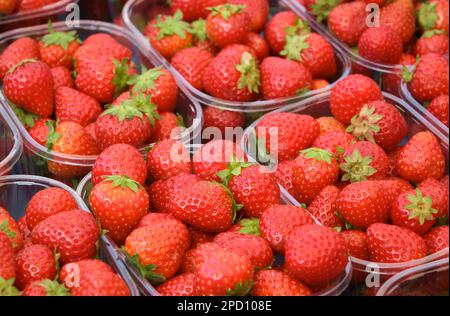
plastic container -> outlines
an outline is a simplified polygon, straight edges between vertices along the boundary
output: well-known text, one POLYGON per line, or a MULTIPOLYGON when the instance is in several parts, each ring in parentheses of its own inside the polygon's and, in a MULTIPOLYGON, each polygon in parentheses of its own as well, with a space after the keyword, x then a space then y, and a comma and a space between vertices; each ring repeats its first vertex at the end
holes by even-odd
MULTIPOLYGON (((367 276, 367 281, 373 283, 377 288, 381 285, 388 279, 398 273, 406 269, 418 266, 449 256, 449 247, 437 253, 421 259, 404 263, 389 264, 383 263, 375 263, 351 257, 353 268, 354 281, 364 282, 367 276)), ((449 137, 443 133, 434 125, 427 120, 418 112, 412 107, 404 101, 397 97, 387 93, 383 93, 386 101, 396 106, 404 116, 408 124, 410 132, 404 142, 419 131, 427 130, 435 134, 443 150, 447 163, 447 174, 449 166, 449 137)), ((297 105, 293 105, 282 108, 273 112, 290 112, 309 115, 314 117, 331 116, 329 105, 330 91, 304 101, 297 105)), ((261 118, 246 129, 241 139, 240 145, 252 159, 255 160, 254 150, 250 151, 248 144, 254 144, 255 136, 254 132, 257 125, 263 118, 261 118)), ((290 196, 290 201, 295 200, 287 191, 286 194, 290 196)), ((371 284, 367 287, 370 291, 371 284)))
MULTIPOLYGON (((126 27, 130 29, 134 35, 142 44, 148 50, 158 59, 161 64, 172 72, 184 86, 185 85, 197 101, 204 105, 213 106, 224 109, 245 112, 267 112, 288 104, 296 103, 302 100, 325 91, 329 90, 340 80, 344 78, 350 73, 351 63, 344 53, 339 48, 335 48, 339 71, 337 76, 331 85, 322 89, 315 91, 311 91, 300 96, 252 102, 238 102, 215 98, 195 88, 177 71, 171 66, 169 62, 154 49, 147 38, 141 33, 149 21, 146 15, 150 8, 156 4, 163 5, 166 1, 152 0, 129 0, 123 10, 123 19, 126 27)), ((284 6, 284 0, 272 1, 274 11, 281 9, 277 6, 284 6)), ((301 18, 305 19, 303 12, 298 14, 301 18)), ((316 32, 315 26, 311 26, 316 32)))
MULTIPOLYGON (((7 113, 19 131, 24 143, 24 154, 20 164, 20 173, 27 174, 46 175, 45 161, 51 160, 63 164, 75 166, 85 167, 88 174, 89 168, 93 166, 97 156, 82 156, 62 154, 49 150, 35 141, 21 123, 7 102, 1 90, 0 92, 0 105, 7 113)), ((122 44, 133 50, 133 60, 139 70, 143 64, 148 68, 154 67, 156 63, 134 39, 131 33, 124 29, 112 24, 95 21, 85 20, 80 22, 79 26, 70 29, 75 29, 82 39, 96 33, 101 32, 109 34, 122 44)), ((200 105, 197 101, 193 100, 190 94, 183 86, 179 85, 179 90, 177 106, 175 111, 181 114, 187 128, 181 136, 183 140, 190 140, 197 137, 201 133, 202 117, 202 109, 200 105)), ((0 35, 0 52, 4 50, 11 42, 18 38, 25 36, 37 37, 47 33, 47 25, 38 26, 14 30, 0 35)), ((63 31, 70 30, 64 22, 54 23, 54 29, 63 31)), ((139 149, 144 155, 147 147, 139 149)))
POLYGON ((10 172, 19 159, 22 153, 22 140, 17 129, 6 114, 4 110, 0 106, 0 177, 10 172))
POLYGON ((424 265, 403 271, 390 279, 383 285, 377 293, 377 296, 449 296, 449 258, 445 258, 434 262, 428 263, 424 265))
MULTIPOLYGON (((352 274, 352 268, 350 260, 349 260, 344 273, 326 288, 315 294, 317 296, 339 296, 345 291, 351 282, 352 274)), ((140 275, 138 271, 131 264, 127 264, 128 269, 139 289, 144 296, 160 296, 160 295, 151 283, 140 275)), ((91 178, 91 174, 88 174, 80 183, 78 187, 77 192, 86 202, 88 204, 89 195, 92 187, 91 178)), ((287 193, 284 188, 281 188, 281 198, 283 204, 299 206, 301 205, 287 193)), ((121 253, 120 256, 121 260, 126 261, 127 260, 125 254, 121 253)), ((115 249, 120 252, 119 248, 115 249)))
POLYGON ((63 20, 72 8, 70 5, 78 4, 78 0, 61 0, 57 2, 43 7, 36 10, 29 11, 18 13, 14 13, 0 18, 0 33, 10 30, 22 27, 37 25, 41 24, 46 23, 49 19, 54 21, 59 20, 63 20))
MULTIPOLYGON (((39 191, 49 187, 57 187, 65 190, 71 194, 76 201, 80 209, 89 212, 88 208, 82 199, 77 195, 75 191, 62 183, 51 179, 30 175, 15 175, 11 176, 0 177, 0 205, 4 206, 11 214, 12 217, 17 220, 25 214, 26 207, 30 199, 39 191)), ((100 251, 101 258, 107 262, 122 278, 128 286, 132 296, 139 296, 138 290, 123 263, 119 258, 116 248, 111 240, 106 236, 101 236, 100 251)))

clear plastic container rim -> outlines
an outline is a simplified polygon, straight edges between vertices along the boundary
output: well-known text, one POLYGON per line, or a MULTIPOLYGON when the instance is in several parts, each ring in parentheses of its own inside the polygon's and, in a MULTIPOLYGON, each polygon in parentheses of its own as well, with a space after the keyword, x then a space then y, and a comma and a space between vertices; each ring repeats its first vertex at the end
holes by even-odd
POLYGON ((10 151, 3 160, 0 161, 0 169, 2 172, 6 172, 12 169, 12 168, 17 162, 21 156, 23 151, 23 146, 22 139, 18 130, 2 107, 0 105, 0 115, 6 123, 6 127, 12 131, 14 144, 10 151))

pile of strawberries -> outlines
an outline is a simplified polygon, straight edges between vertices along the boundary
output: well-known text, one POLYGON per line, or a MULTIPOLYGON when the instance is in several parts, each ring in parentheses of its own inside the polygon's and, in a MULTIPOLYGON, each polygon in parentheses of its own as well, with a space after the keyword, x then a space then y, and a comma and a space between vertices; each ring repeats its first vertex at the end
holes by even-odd
POLYGON ((130 291, 127 285, 113 270, 109 265, 95 258, 97 254, 100 235, 100 229, 94 217, 89 213, 79 209, 76 202, 70 193, 62 189, 53 187, 38 191, 27 204, 26 213, 17 223, 2 206, 0 209, 0 296, 130 296, 130 291))
MULTIPOLYGON (((3 92, 9 103, 23 123, 34 140, 51 151, 69 155, 86 156, 98 155, 102 150, 114 144, 121 143, 129 144, 139 148, 162 139, 170 138, 172 131, 184 124, 174 112, 177 102, 178 88, 174 77, 166 70, 160 68, 144 69, 139 75, 132 60, 132 50, 118 42, 111 35, 100 33, 91 35, 82 42, 75 31, 63 32, 55 31, 50 23, 48 34, 38 39, 26 37, 18 39, 11 43, 0 56, 0 77, 3 83, 3 92)), ((53 175, 61 179, 68 179, 85 175, 89 170, 79 166, 69 166, 50 160, 47 167, 53 175)))
POLYGON ((269 19, 269 0, 210 0, 206 1, 182 0, 173 0, 170 7, 172 14, 159 14, 149 22, 144 32, 153 47, 164 57, 171 62, 172 66, 196 89, 203 91, 214 97, 227 100, 246 102, 258 100, 268 100, 299 95, 309 91, 323 88, 336 78, 338 67, 334 51, 328 40, 311 30, 308 24, 291 11, 279 12, 269 19))
POLYGON ((5 16, 12 14, 16 12, 18 13, 36 10, 48 5, 53 4, 61 0, 0 0, 0 17, 5 16))

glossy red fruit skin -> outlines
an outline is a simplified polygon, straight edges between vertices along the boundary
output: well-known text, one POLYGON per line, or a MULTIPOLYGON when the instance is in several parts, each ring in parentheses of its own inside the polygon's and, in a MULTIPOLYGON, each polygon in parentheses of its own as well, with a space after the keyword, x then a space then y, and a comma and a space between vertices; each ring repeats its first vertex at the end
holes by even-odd
POLYGON ((273 175, 276 179, 280 186, 284 188, 287 192, 295 198, 298 199, 298 197, 292 181, 293 177, 293 171, 292 169, 294 164, 294 160, 288 160, 279 163, 273 175))
POLYGON ((273 16, 267 24, 264 33, 271 50, 274 55, 278 55, 284 48, 286 44, 286 36, 287 34, 285 30, 287 27, 295 25, 299 18, 291 11, 285 11, 277 13, 273 16))
POLYGON ((380 13, 380 26, 388 26, 392 28, 400 37, 403 44, 408 43, 413 37, 416 30, 416 20, 415 15, 414 8, 408 4, 400 2, 396 3, 391 3, 386 5, 381 8, 380 13))
POLYGON ((261 270, 256 273, 253 287, 251 293, 252 296, 257 296, 265 297, 272 296, 311 296, 312 294, 311 290, 305 285, 299 281, 285 273, 281 271, 273 270, 261 270))
POLYGON ((444 249, 449 247, 449 226, 441 226, 434 228, 425 235, 424 237, 427 247, 428 252, 429 254, 433 254, 438 252, 444 249))
MULTIPOLYGON (((0 225, 5 225, 6 223, 6 228, 4 232, 10 233, 9 238, 11 242, 11 244, 15 252, 16 252, 22 249, 24 244, 24 236, 22 236, 20 229, 17 222, 14 219, 6 209, 1 206, 0 207, 0 225)), ((2 229, 0 229, 0 232, 2 232, 2 229)))
POLYGON ((201 264, 213 253, 223 249, 217 244, 212 242, 208 242, 199 245, 196 247, 186 252, 180 271, 182 273, 195 273, 198 269, 201 264))
POLYGON ((381 180, 376 181, 382 186, 383 186, 383 189, 386 193, 387 198, 390 205, 396 201, 398 196, 401 194, 405 193, 405 192, 413 190, 413 186, 407 181, 403 179, 394 177, 392 177, 381 180))
POLYGON ((302 60, 301 63, 309 69, 313 78, 316 79, 318 78, 323 79, 331 79, 336 76, 337 72, 337 66, 334 49, 328 41, 322 36, 316 33, 311 33, 308 37, 306 41, 309 47, 303 51, 301 56, 302 60))
POLYGON ((31 239, 31 231, 28 227, 26 217, 26 215, 23 215, 17 222, 18 228, 22 237, 23 241, 23 247, 26 247, 32 244, 31 239))
POLYGON ((432 114, 448 127, 449 127, 449 96, 447 95, 441 95, 431 101, 427 108, 432 114))
POLYGON ((330 96, 330 108, 334 117, 344 124, 350 124, 352 118, 359 113, 364 105, 369 101, 382 100, 383 98, 381 91, 375 81, 365 76, 357 74, 353 74, 339 82, 332 90, 330 96))
POLYGON ((383 263, 399 263, 406 262, 425 257, 427 254, 426 243, 419 235, 407 229, 391 225, 381 223, 377 223, 370 226, 367 230, 367 242, 371 261, 383 263))
POLYGON ((429 178, 420 183, 418 187, 424 195, 432 197, 433 203, 433 208, 439 211, 435 217, 444 217, 448 215, 449 209, 449 195, 448 186, 437 180, 433 178, 429 178))
POLYGON ((328 132, 322 134, 317 137, 311 147, 319 148, 328 151, 337 157, 340 157, 339 151, 342 150, 346 151, 351 144, 356 140, 352 135, 344 131, 334 131, 328 132))
POLYGON ((284 205, 275 205, 265 210, 260 219, 260 226, 261 236, 267 240, 274 251, 283 254, 285 251, 285 243, 290 233, 297 228, 309 224, 314 224, 314 220, 312 218, 304 209, 292 206, 284 205))
POLYGON ((181 133, 179 117, 175 114, 171 112, 164 112, 159 114, 161 118, 155 122, 154 130, 151 136, 151 142, 154 143, 167 139, 178 137, 181 133))
POLYGON ((242 10, 241 12, 236 14, 232 14, 228 19, 223 18, 220 13, 216 14, 210 14, 206 20, 206 32, 209 38, 213 44, 222 48, 235 43, 241 43, 249 32, 251 31, 250 26, 250 18, 248 14, 242 10))
POLYGON ((194 21, 200 18, 206 18, 210 12, 207 8, 217 6, 226 3, 226 0, 173 0, 170 7, 173 14, 178 10, 181 10, 183 13, 183 19, 190 22, 194 21))
POLYGON ((68 44, 67 49, 65 49, 60 45, 52 44, 48 46, 43 42, 39 42, 39 47, 41 59, 44 62, 51 68, 62 66, 66 67, 70 69, 73 68, 73 60, 72 60, 74 53, 78 50, 81 45, 78 41, 74 40, 68 44))
POLYGON ((39 46, 37 41, 31 38, 27 37, 22 38, 18 39, 9 45, 0 55, 0 80, 3 80, 7 72, 21 61, 27 59, 34 59, 39 60, 40 58, 39 46))
POLYGON ((251 48, 255 51, 256 55, 256 56, 260 62, 264 60, 265 58, 269 56, 270 52, 270 49, 268 44, 264 38, 260 35, 256 33, 250 32, 246 37, 243 42, 243 44, 251 48))
POLYGON ((325 226, 334 228, 337 227, 343 227, 344 223, 336 214, 336 201, 339 195, 340 191, 336 186, 331 185, 324 187, 311 203, 308 207, 308 212, 312 214, 316 218, 325 226))
POLYGON ((341 236, 345 239, 346 246, 350 256, 363 260, 369 260, 369 254, 367 246, 367 237, 365 232, 353 230, 342 231, 341 236))
POLYGON ((245 115, 240 112, 229 111, 223 110, 210 106, 206 106, 203 108, 204 120, 204 129, 211 127, 212 128, 218 128, 221 132, 223 137, 225 138, 227 130, 236 128, 240 127, 244 127, 245 121, 245 115))
POLYGON ((157 287, 158 293, 162 296, 168 296, 170 297, 181 296, 185 297, 190 296, 196 296, 195 279, 195 275, 192 273, 184 273, 186 274, 181 274, 177 276, 157 287))
POLYGON ((286 244, 286 252, 285 256, 287 269, 300 280, 310 285, 315 286, 321 285, 331 281, 338 277, 344 271, 348 261, 347 252, 345 242, 342 236, 331 228, 314 225, 305 225, 293 231, 288 237, 286 244))
POLYGON ((366 5, 360 1, 355 1, 353 2, 344 3, 335 7, 330 13, 328 19, 328 27, 334 35, 348 45, 352 47, 357 44, 362 33, 367 29, 366 20, 367 14, 365 10, 366 5))
POLYGON ((447 34, 436 34, 429 37, 423 36, 417 40, 415 50, 417 55, 421 55, 420 56, 432 53, 444 55, 449 53, 449 38, 447 34))
POLYGON ((204 71, 214 57, 211 53, 203 49, 195 47, 189 47, 191 48, 186 48, 176 53, 173 57, 171 61, 171 65, 195 88, 199 90, 203 90, 203 85, 202 76, 204 71))
POLYGON ((249 16, 250 20, 249 25, 250 23, 250 31, 255 32, 261 32, 265 25, 268 18, 270 9, 270 5, 268 0, 228 0, 228 3, 232 4, 243 5, 247 6, 242 10, 249 16))
POLYGON ((254 57, 256 58, 257 56, 256 51, 252 48, 246 45, 237 43, 238 44, 232 44, 225 47, 215 56, 218 57, 222 57, 231 56, 235 58, 238 57, 242 56, 243 53, 246 52, 250 54, 254 57))
MULTIPOLYGON (((402 79, 402 77, 400 73, 386 73, 382 75, 383 84, 383 91, 385 91, 395 95, 400 95, 400 86, 402 79)), ((398 63, 398 64, 406 66, 410 66, 414 65, 416 61, 416 57, 413 55, 406 53, 404 53, 400 59, 398 63)))
POLYGON ((15 270, 14 251, 12 247, 11 243, 7 235, 0 231, 0 277, 7 280, 14 278, 16 274, 15 270))
POLYGON ((73 88, 74 86, 72 75, 69 69, 65 67, 56 67, 51 69, 52 74, 54 83, 54 90, 56 91, 58 88, 63 87, 73 88))

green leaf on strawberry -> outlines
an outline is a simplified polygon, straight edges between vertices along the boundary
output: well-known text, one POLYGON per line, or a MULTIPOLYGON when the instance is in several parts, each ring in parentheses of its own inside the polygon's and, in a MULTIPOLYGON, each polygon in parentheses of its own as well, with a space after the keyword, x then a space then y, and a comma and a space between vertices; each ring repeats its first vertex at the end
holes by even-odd
POLYGON ((418 11, 418 20, 420 25, 425 31, 433 29, 435 27, 435 23, 438 19, 438 17, 436 9, 437 4, 435 3, 427 3, 425 2, 420 5, 420 7, 418 11))
POLYGON ((227 187, 228 187, 229 183, 234 176, 239 176, 242 172, 242 170, 251 166, 255 164, 251 163, 247 163, 244 159, 239 160, 236 156, 231 156, 231 160, 226 169, 218 172, 217 175, 222 181, 223 184, 227 187))
POLYGON ((54 121, 50 120, 45 122, 48 130, 48 134, 46 142, 46 149, 47 147, 50 151, 51 150, 54 144, 58 141, 61 136, 60 134, 56 132, 56 127, 57 123, 54 121))
POLYGON ((142 113, 142 114, 146 115, 150 123, 154 128, 155 124, 155 119, 159 120, 160 117, 157 111, 157 106, 151 102, 151 95, 144 95, 140 93, 131 98, 123 101, 120 106, 131 107, 136 109, 142 113))
POLYGON ((314 15, 315 16, 317 21, 320 23, 327 19, 330 13, 334 7, 341 3, 341 0, 317 0, 312 4, 310 6, 310 13, 314 15))
POLYGON ((435 35, 445 34, 445 31, 443 30, 439 30, 435 29, 433 30, 429 30, 423 33, 422 38, 429 38, 435 35))
POLYGON ((310 47, 311 46, 307 43, 308 37, 309 39, 309 34, 304 35, 300 35, 294 34, 296 35, 288 35, 286 38, 286 44, 284 48, 280 53, 281 56, 285 56, 288 60, 293 60, 297 61, 302 62, 302 54, 304 50, 310 47))
POLYGON ((357 148, 350 157, 350 155, 344 156, 344 162, 339 165, 344 174, 341 181, 349 181, 353 183, 358 182, 365 181, 371 176, 375 174, 378 171, 370 165, 374 162, 370 156, 362 156, 357 148))
POLYGON ((130 189, 134 192, 138 192, 140 186, 142 185, 127 176, 115 175, 111 175, 113 176, 104 176, 105 181, 112 181, 113 183, 113 187, 119 187, 119 186, 123 189, 129 188, 130 189))
POLYGON ((0 296, 19 296, 22 294, 21 293, 18 289, 14 287, 15 280, 14 278, 6 280, 2 277, 0 277, 0 296))
POLYGON ((122 247, 122 251, 126 256, 129 262, 138 270, 139 274, 148 280, 154 285, 158 285, 166 281, 166 278, 163 276, 154 272, 157 268, 157 266, 153 264, 144 266, 140 263, 139 255, 137 254, 131 256, 126 252, 125 247, 122 247))
POLYGON ((157 34, 156 40, 159 40, 163 38, 168 36, 177 35, 184 39, 187 33, 190 29, 189 23, 183 21, 183 14, 181 10, 177 10, 173 16, 164 16, 163 20, 159 14, 156 18, 156 22, 154 26, 155 28, 159 29, 158 36, 157 34))
POLYGON ((208 8, 208 10, 212 12, 211 14, 214 16, 219 14, 221 15, 223 19, 227 20, 232 16, 236 14, 238 14, 242 12, 242 10, 246 8, 246 5, 223 4, 218 6, 208 8))
POLYGON ((148 70, 143 66, 141 75, 135 75, 128 79, 128 85, 133 86, 132 91, 135 93, 146 93, 149 89, 153 90, 157 88, 155 82, 161 75, 165 75, 163 71, 161 71, 162 67, 156 67, 148 70))
POLYGON ((374 136, 375 134, 380 132, 380 128, 378 124, 380 120, 382 120, 384 116, 375 113, 376 109, 375 107, 369 108, 366 104, 362 109, 360 113, 352 118, 351 124, 346 131, 353 134, 357 139, 362 140, 366 140, 371 142, 375 144, 376 142, 374 136))
POLYGON ((128 66, 129 61, 128 59, 124 59, 120 62, 114 58, 113 62, 115 67, 114 77, 112 81, 112 82, 115 87, 115 93, 114 97, 116 97, 120 95, 128 86, 129 76, 129 64, 128 66))
POLYGON ((236 285, 234 289, 227 289, 227 296, 247 296, 250 292, 253 286, 253 282, 246 279, 244 283, 240 282, 236 285))
POLYGON ((47 48, 51 45, 55 45, 63 47, 64 51, 68 49, 69 44, 75 41, 81 43, 81 41, 78 36, 76 31, 62 32, 56 32, 53 27, 53 26, 50 20, 48 24, 48 26, 49 34, 45 35, 42 39, 42 41, 47 48))
POLYGON ((40 117, 39 116, 28 112, 23 109, 18 107, 14 104, 11 101, 7 100, 8 103, 14 112, 21 123, 27 128, 33 128, 35 124, 36 121, 40 119, 40 117))
POLYGON ((105 116, 107 115, 116 116, 120 119, 119 120, 121 124, 125 119, 129 120, 134 118, 135 117, 143 118, 143 115, 141 111, 135 107, 129 105, 123 104, 119 106, 112 106, 105 110, 100 116, 105 116))
POLYGON ((70 291, 62 284, 56 281, 46 279, 41 282, 37 285, 44 289, 47 296, 70 296, 70 291))
POLYGON ((299 152, 303 155, 308 159, 314 159, 318 161, 324 161, 330 164, 332 163, 333 155, 333 154, 325 150, 318 148, 310 148, 299 152))
POLYGON ((203 19, 199 19, 193 22, 192 21, 191 27, 189 32, 193 35, 194 39, 200 42, 203 42, 207 40, 206 25, 206 21, 203 19))
POLYGON ((241 227, 238 232, 242 234, 252 235, 256 236, 260 236, 261 235, 260 230, 260 222, 258 218, 254 218, 250 219, 243 219, 237 223, 241 226, 241 227))
POLYGON ((439 213, 439 211, 431 207, 433 202, 431 197, 427 196, 423 196, 422 191, 417 188, 416 190, 416 194, 410 194, 406 197, 410 203, 404 207, 410 212, 408 218, 410 220, 418 218, 420 225, 424 224, 426 220, 430 221, 435 219, 433 215, 439 213))
POLYGON ((261 84, 260 71, 257 65, 256 60, 249 52, 244 52, 241 56, 240 64, 236 66, 236 70, 241 73, 238 83, 238 89, 242 90, 243 89, 248 89, 249 92, 254 93, 259 93, 261 84))
POLYGON ((305 35, 311 33, 311 30, 309 25, 307 21, 303 21, 302 19, 298 18, 297 18, 294 24, 295 25, 290 25, 285 28, 284 31, 285 31, 287 36, 298 35, 305 35))
POLYGON ((9 227, 9 220, 6 220, 1 223, 0 224, 0 231, 4 233, 10 238, 14 238, 16 236, 16 232, 11 231, 9 227))

